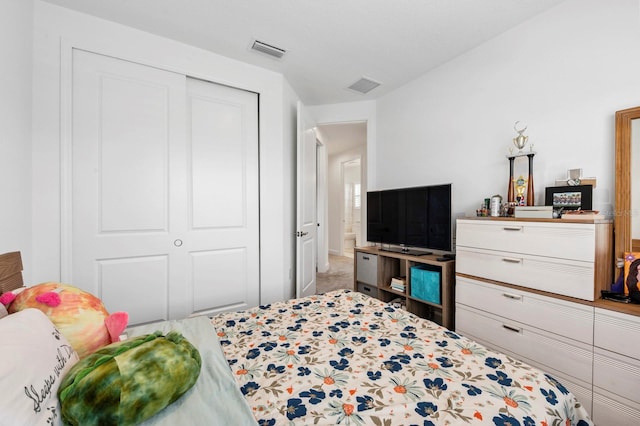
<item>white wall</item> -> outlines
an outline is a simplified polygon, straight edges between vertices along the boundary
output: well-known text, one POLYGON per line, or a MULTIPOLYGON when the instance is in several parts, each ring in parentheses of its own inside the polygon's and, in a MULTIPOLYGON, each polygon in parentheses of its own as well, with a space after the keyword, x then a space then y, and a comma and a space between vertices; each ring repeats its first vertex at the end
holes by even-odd
POLYGON ((0 252, 21 251, 23 260, 25 282, 31 282, 31 271, 33 263, 31 253, 31 132, 33 13, 33 2, 23 0, 3 0, 0 4, 0 54, 3 59, 0 68, 0 194, 2 207, 0 211, 0 252))
POLYGON ((379 100, 377 105, 378 129, 375 168, 378 188, 453 182, 453 210, 457 214, 473 214, 484 198, 499 193, 506 197, 508 178, 508 162, 505 157, 516 133, 512 127, 517 120, 528 127, 526 134, 537 152, 534 161, 535 204, 544 204, 544 187, 554 185, 556 179, 565 178, 568 168, 582 168, 585 177, 597 177, 597 187, 594 191, 594 208, 609 212, 614 201, 614 112, 640 104, 640 13, 638 0, 569 0, 438 68, 379 100))
POLYGON ((36 259, 34 273, 41 280, 59 280, 65 265, 60 264, 65 257, 61 255, 60 221, 61 195, 60 176, 68 171, 60 170, 61 142, 68 132, 67 124, 59 118, 66 114, 68 88, 65 83, 69 76, 71 49, 76 47, 141 63, 260 93, 260 135, 261 304, 282 300, 287 280, 284 273, 285 239, 286 232, 283 220, 287 194, 283 189, 291 177, 288 148, 283 145, 292 142, 288 130, 285 138, 283 110, 284 82, 282 75, 154 35, 38 1, 35 5, 34 132, 33 154, 34 158, 34 251, 36 259))

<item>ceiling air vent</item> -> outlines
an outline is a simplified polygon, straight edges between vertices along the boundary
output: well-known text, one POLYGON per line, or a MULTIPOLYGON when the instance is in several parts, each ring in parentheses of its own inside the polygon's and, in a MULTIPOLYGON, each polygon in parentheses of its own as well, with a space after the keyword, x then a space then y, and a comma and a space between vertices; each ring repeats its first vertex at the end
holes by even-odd
POLYGON ((366 94, 377 87, 381 85, 381 83, 375 81, 365 77, 363 77, 348 87, 348 89, 358 92, 362 94, 366 94))
POLYGON ((286 52, 286 50, 267 44, 257 40, 254 40, 253 45, 252 43, 251 49, 262 53, 278 59, 282 58, 286 52))

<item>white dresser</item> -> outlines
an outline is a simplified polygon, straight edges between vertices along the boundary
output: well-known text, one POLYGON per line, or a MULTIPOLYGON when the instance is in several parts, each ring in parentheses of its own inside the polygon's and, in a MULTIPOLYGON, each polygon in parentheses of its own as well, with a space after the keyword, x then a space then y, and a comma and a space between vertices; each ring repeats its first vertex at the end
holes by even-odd
POLYGON ((456 261, 456 331, 496 349, 539 367, 558 379, 573 392, 586 407, 591 410, 593 398, 594 335, 594 301, 610 283, 612 275, 612 225, 609 221, 589 222, 571 222, 567 220, 490 218, 470 218, 457 220, 456 261))

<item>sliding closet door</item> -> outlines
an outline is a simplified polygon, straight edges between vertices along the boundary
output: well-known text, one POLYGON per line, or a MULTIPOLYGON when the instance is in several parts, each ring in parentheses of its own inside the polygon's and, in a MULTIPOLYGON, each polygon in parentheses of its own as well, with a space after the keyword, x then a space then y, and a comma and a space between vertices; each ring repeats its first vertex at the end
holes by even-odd
POLYGON ((253 168, 241 181, 245 185, 241 197, 221 199, 220 182, 230 183, 228 169, 221 167, 220 156, 247 156, 248 144, 257 153, 257 135, 252 142, 236 139, 254 131, 241 129, 246 123, 230 117, 218 119, 219 127, 209 125, 213 118, 193 103, 186 76, 122 60, 82 51, 73 51, 73 114, 71 156, 72 183, 71 192, 72 216, 71 238, 72 272, 71 284, 84 288, 102 298, 109 311, 128 311, 132 324, 180 317, 230 308, 240 308, 257 304, 258 278, 247 271, 258 270, 258 252, 257 206, 247 200, 257 189, 257 161, 243 159, 246 169, 253 168), (245 225, 255 238, 234 239, 230 237, 234 230, 245 225), (242 223, 230 223, 224 216, 229 208, 236 213, 241 210, 242 223), (228 282, 229 268, 243 268, 228 282), (237 138, 220 141, 226 133, 237 138))
POLYGON ((210 312, 212 306, 219 310, 242 309, 259 304, 259 234, 258 113, 257 94, 189 78, 187 82, 188 94, 187 108, 188 136, 187 163, 189 208, 186 234, 190 244, 187 268, 190 272, 189 280, 192 284, 191 304, 193 312, 210 312))

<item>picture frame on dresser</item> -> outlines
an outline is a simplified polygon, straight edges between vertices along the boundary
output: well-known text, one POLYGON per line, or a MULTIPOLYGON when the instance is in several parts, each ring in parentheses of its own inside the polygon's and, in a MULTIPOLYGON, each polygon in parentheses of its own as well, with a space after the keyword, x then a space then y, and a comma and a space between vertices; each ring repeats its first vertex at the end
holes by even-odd
POLYGON ((545 205, 552 206, 554 210, 592 210, 592 199, 593 185, 576 185, 574 186, 565 186, 545 187, 545 205))

